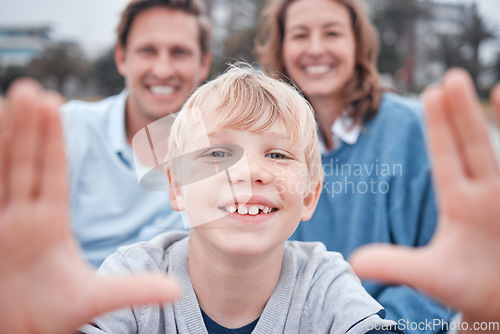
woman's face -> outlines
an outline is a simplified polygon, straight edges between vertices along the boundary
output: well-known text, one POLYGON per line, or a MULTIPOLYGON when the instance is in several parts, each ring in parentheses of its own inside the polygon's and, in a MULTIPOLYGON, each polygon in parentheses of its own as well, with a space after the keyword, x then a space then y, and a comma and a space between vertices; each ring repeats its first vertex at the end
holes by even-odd
POLYGON ((285 29, 283 45, 283 62, 288 75, 310 100, 317 98, 337 96, 350 78, 354 75, 356 42, 352 28, 351 16, 345 5, 333 0, 297 0, 290 4, 285 15, 285 29))

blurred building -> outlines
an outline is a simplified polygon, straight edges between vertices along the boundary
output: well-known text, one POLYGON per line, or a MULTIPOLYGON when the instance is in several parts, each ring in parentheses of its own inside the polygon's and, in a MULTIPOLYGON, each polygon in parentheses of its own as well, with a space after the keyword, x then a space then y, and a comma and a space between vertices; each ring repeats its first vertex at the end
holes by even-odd
POLYGON ((0 67, 5 68, 9 66, 25 66, 44 49, 47 44, 51 42, 49 34, 51 30, 49 26, 44 25, 40 26, 5 26, 0 26, 0 67))
MULTIPOLYGON (((438 82, 448 67, 443 54, 447 41, 460 38, 463 32, 465 27, 471 25, 474 13, 477 9, 476 4, 450 3, 443 3, 425 0, 426 4, 429 9, 430 15, 427 19, 417 20, 415 28, 415 57, 413 71, 413 85, 418 88, 422 88, 432 82, 438 82)), ((467 49, 461 49, 454 52, 467 52, 467 49)))
POLYGON ((387 11, 392 13, 385 18, 393 22, 393 26, 388 25, 379 32, 383 44, 392 45, 399 55, 404 57, 403 63, 395 76, 396 87, 399 81, 404 83, 407 89, 417 91, 432 83, 437 82, 443 75, 447 67, 449 53, 467 52, 467 49, 455 50, 446 49, 451 45, 451 41, 455 41, 459 39, 468 25, 472 24, 473 16, 477 9, 475 3, 445 3, 438 0, 420 0, 398 3, 399 9, 403 11, 406 5, 411 9, 400 13, 400 17, 391 17, 391 15, 397 14, 391 6, 391 0, 365 0, 369 14, 374 18, 377 11, 387 11), (416 12, 411 12, 412 8, 416 12))

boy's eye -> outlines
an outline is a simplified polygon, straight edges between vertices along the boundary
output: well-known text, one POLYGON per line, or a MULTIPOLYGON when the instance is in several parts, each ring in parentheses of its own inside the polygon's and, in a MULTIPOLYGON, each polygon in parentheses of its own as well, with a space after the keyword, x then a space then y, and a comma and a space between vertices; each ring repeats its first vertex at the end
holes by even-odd
POLYGON ((221 158, 230 157, 230 154, 226 152, 222 151, 213 151, 208 155, 215 158, 221 158))
POLYGON ((202 154, 203 157, 219 159, 232 157, 232 153, 229 148, 221 147, 213 147, 209 149, 205 151, 206 152, 202 154))
POLYGON ((273 152, 266 155, 266 157, 273 159, 287 159, 289 158, 285 155, 281 153, 277 152, 273 152))

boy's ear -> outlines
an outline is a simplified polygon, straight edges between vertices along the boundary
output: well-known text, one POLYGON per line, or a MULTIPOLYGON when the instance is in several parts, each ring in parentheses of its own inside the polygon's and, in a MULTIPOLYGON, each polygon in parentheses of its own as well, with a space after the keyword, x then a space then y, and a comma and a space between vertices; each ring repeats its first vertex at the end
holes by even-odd
POLYGON ((172 174, 170 168, 169 169, 168 167, 166 172, 169 184, 169 197, 170 203, 172 208, 177 211, 181 211, 185 210, 184 201, 182 191, 176 178, 172 176, 172 174))
POLYGON ((314 212, 318 202, 321 193, 322 187, 322 183, 318 183, 315 189, 308 194, 304 199, 302 212, 301 221, 305 221, 309 220, 312 216, 314 212))

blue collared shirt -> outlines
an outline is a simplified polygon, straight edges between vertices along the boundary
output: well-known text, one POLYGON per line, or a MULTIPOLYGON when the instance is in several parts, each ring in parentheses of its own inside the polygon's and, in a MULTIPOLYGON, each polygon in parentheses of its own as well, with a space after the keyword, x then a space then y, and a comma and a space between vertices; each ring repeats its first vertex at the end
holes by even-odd
MULTIPOLYGON (((303 241, 319 241, 325 244, 328 250, 341 252, 347 259, 355 249, 370 243, 385 243, 415 247, 426 245, 433 235, 437 221, 437 210, 431 176, 430 166, 426 150, 425 134, 422 121, 423 109, 416 101, 387 92, 383 97, 377 115, 360 127, 350 127, 351 123, 343 117, 336 119, 331 131, 338 139, 333 150, 321 152, 325 177, 319 202, 311 219, 299 225, 291 239, 303 241)), ((406 286, 385 285, 371 281, 363 281, 364 288, 386 309, 387 318, 397 322, 401 319, 419 323, 434 319, 450 320, 454 312, 421 293, 406 286)), ((407 333, 421 333, 426 331, 407 330, 407 333)), ((440 333, 440 329, 436 328, 432 333, 440 333)))
POLYGON ((70 101, 61 108, 67 149, 70 174, 70 205, 73 232, 80 243, 86 259, 95 266, 99 266, 106 257, 111 254, 120 246, 147 240, 165 231, 184 228, 179 213, 171 208, 167 191, 149 191, 142 189, 139 185, 134 167, 134 160, 132 150, 126 139, 125 124, 125 106, 128 93, 124 90, 121 94, 96 102, 70 101))

